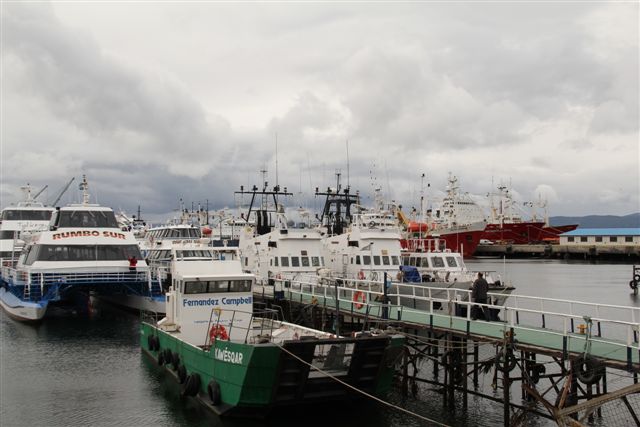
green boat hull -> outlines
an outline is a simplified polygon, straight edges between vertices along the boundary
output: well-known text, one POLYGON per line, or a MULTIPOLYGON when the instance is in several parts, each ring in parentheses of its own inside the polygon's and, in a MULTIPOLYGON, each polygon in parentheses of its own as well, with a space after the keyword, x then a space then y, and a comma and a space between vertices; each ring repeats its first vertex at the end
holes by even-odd
POLYGON ((337 339, 316 339, 288 341, 281 345, 271 343, 249 344, 218 340, 208 349, 196 347, 178 338, 179 333, 169 333, 143 321, 141 325, 141 348, 145 354, 169 371, 182 385, 182 393, 196 398, 218 415, 241 416, 265 416, 276 407, 308 404, 319 402, 363 397, 362 393, 356 392, 353 388, 378 397, 384 397, 391 386, 396 364, 402 352, 405 337, 386 335, 365 338, 337 339), (353 344, 349 362, 339 374, 329 376, 309 366, 314 363, 317 346, 342 347, 353 344))

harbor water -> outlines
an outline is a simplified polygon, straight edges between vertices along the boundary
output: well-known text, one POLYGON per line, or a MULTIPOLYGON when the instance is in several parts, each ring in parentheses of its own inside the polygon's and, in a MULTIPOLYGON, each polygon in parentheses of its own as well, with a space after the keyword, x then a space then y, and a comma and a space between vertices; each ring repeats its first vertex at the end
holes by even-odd
MULTIPOLYGON (((322 426, 365 425, 369 427, 426 425, 422 421, 372 401, 355 404, 349 402, 298 409, 282 409, 267 420, 221 420, 190 400, 181 399, 178 385, 143 356, 139 348, 139 316, 116 308, 101 306, 90 315, 82 314, 52 317, 37 325, 21 324, 0 313, 0 423, 1 427, 22 426, 248 426, 322 426)), ((496 271, 507 281, 517 287, 517 294, 627 306, 640 306, 640 298, 633 295, 628 285, 633 267, 628 264, 587 263, 552 260, 474 260, 467 262, 470 269, 496 271)), ((396 390, 387 398, 388 402, 448 425, 467 426, 491 426, 502 424, 502 405, 470 395, 468 410, 458 409, 454 415, 442 408, 442 396, 427 384, 420 384, 416 397, 404 397, 396 390)), ((544 419, 531 419, 529 425, 553 425, 544 419)))

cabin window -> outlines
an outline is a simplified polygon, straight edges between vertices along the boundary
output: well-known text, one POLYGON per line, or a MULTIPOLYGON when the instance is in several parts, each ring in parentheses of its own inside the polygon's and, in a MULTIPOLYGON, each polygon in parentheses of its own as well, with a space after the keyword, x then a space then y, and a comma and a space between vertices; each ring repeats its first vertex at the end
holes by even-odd
POLYGON ((567 237, 568 241, 569 242, 574 242, 574 238, 573 236, 569 236, 567 237))
POLYGON ((309 262, 309 257, 305 256, 304 256, 302 257, 301 258, 301 263, 303 267, 309 267, 310 263, 309 262))
POLYGON ((416 261, 415 257, 412 257, 408 258, 408 265, 410 266, 414 266, 416 265, 416 261))
POLYGON ((11 221, 15 220, 26 221, 49 221, 53 212, 49 210, 5 210, 2 214, 2 221, 11 221))
POLYGON ((37 257, 37 261, 109 261, 128 260, 129 257, 134 256, 138 259, 142 258, 138 245, 71 245, 67 246, 59 245, 40 245, 37 257))
POLYGON ((444 268, 445 264, 444 265, 444 260, 440 257, 432 257, 431 260, 432 263, 434 268, 444 268))
POLYGON ((391 256, 392 264, 395 265, 399 265, 400 261, 399 263, 399 257, 397 256, 391 256))
POLYGON ((359 247, 359 242, 357 241, 348 241, 348 246, 351 247, 359 247))
POLYGON ((456 261, 454 257, 446 257, 446 259, 448 267, 457 267, 457 265, 456 261))
POLYGON ((402 257, 402 261, 403 265, 409 265, 409 257, 402 257))
POLYGON ((251 280, 231 280, 233 281, 229 281, 229 291, 232 292, 250 292, 252 283, 251 280))
POLYGON ((17 237, 18 233, 17 231, 9 230, 3 230, 5 231, 0 231, 0 239, 14 239, 14 237, 17 237))
POLYGON ((244 259, 244 263, 245 267, 248 266, 248 259, 246 256, 244 259))
POLYGON ((269 241, 268 243, 268 247, 277 248, 277 242, 273 241, 269 241))
POLYGON ((289 267, 289 258, 287 257, 281 257, 281 266, 284 267, 289 267))
POLYGON ((81 228, 119 228, 114 213, 111 211, 89 211, 74 210, 70 211, 60 211, 58 225, 62 228, 76 227, 81 228))
MULTIPOLYGON (((1 251, 0 254, 0 258, 4 259, 8 259, 12 258, 12 252, 10 251, 1 251)), ((18 253, 15 253, 15 255, 18 255, 18 253)))
POLYGON ((424 257, 422 258, 421 259, 421 267, 425 268, 429 268, 428 258, 424 257))
POLYGON ((602 236, 596 236, 595 239, 596 242, 602 242, 603 240, 602 236))
POLYGON ((380 261, 380 256, 377 255, 373 257, 374 263, 376 265, 381 265, 380 263, 381 259, 380 261))
POLYGON ((583 242, 587 242, 588 240, 587 236, 581 236, 580 241, 583 242))
POLYGON ((625 242, 633 242, 633 236, 625 236, 625 242))
POLYGON ((355 263, 356 265, 360 265, 361 264, 361 260, 359 255, 358 254, 355 258, 355 263))
POLYGON ((363 258, 363 264, 366 265, 371 265, 371 257, 367 255, 364 255, 363 258))
POLYGON ((390 265, 390 260, 389 256, 382 256, 382 259, 383 265, 390 265))
POLYGON ((277 267, 279 266, 279 259, 278 257, 274 257, 272 261, 273 261, 273 265, 277 267))
POLYGON ((314 256, 312 257, 311 258, 312 266, 314 267, 318 267, 320 266, 320 262, 319 257, 315 256, 314 256))
POLYGON ((291 266, 294 267, 298 267, 300 266, 300 262, 299 257, 295 256, 296 257, 291 257, 291 266))
POLYGON ((190 294, 207 293, 208 286, 208 282, 204 281, 187 281, 189 282, 185 282, 184 291, 185 294, 190 294))
POLYGON ((610 241, 611 242, 617 242, 617 236, 611 236, 609 237, 610 241))

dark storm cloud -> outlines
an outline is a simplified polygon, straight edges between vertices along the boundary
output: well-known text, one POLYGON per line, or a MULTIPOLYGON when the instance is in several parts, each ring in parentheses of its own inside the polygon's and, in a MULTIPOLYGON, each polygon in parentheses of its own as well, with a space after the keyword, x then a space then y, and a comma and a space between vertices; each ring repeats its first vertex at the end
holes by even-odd
POLYGON ((87 143, 98 147, 107 143, 119 157, 118 162, 144 165, 151 161, 166 165, 171 174, 198 177, 209 172, 211 159, 214 155, 226 155, 225 141, 229 135, 229 124, 217 115, 209 114, 182 88, 166 76, 149 74, 145 76, 117 62, 104 53, 89 34, 63 27, 48 6, 10 4, 3 8, 3 54, 19 63, 21 88, 45 103, 51 113, 88 133, 87 143))

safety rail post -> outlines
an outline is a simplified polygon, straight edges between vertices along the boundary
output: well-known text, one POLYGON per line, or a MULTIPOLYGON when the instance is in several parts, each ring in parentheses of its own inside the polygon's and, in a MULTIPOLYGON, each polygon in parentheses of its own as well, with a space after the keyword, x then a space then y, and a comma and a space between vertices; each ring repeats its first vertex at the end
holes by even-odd
POLYGON ((42 273, 40 273, 40 299, 42 300, 44 296, 44 274, 42 273))

